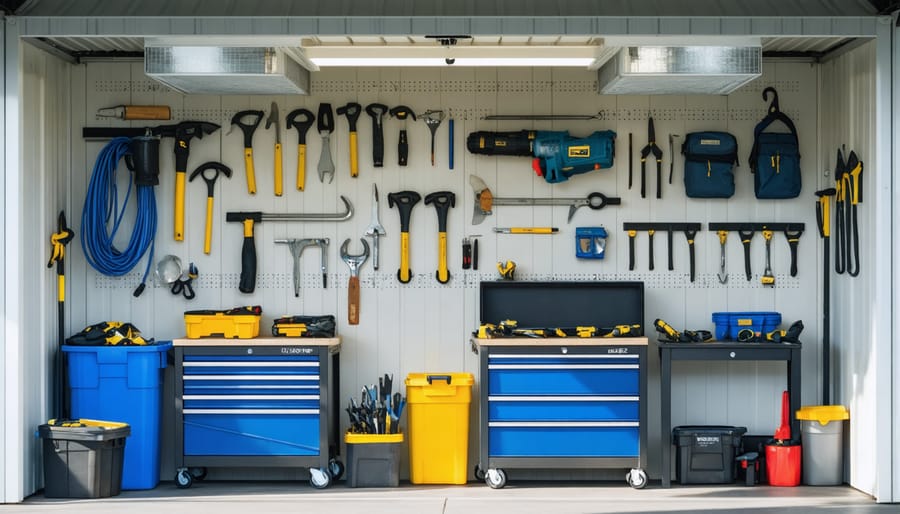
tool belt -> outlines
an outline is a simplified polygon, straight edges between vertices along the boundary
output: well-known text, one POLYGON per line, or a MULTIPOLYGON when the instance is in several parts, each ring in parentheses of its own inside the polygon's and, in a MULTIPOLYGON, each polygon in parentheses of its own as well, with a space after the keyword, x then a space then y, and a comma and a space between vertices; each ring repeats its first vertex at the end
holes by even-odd
POLYGON ((278 337, 297 337, 320 338, 331 338, 335 336, 335 317, 331 315, 324 316, 286 316, 274 320, 272 327, 272 335, 278 337))
POLYGON ((147 339, 141 336, 140 332, 133 324, 114 321, 108 321, 89 326, 76 334, 66 339, 65 344, 79 346, 101 346, 105 345, 118 346, 142 346, 156 344, 153 338, 147 339))

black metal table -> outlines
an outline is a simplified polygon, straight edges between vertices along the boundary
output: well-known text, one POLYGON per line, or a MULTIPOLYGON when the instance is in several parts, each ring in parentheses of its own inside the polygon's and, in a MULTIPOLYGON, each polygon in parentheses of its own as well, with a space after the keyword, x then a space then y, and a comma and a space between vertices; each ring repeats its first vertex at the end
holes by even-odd
MULTIPOLYGON (((787 361, 787 387, 790 397, 790 412, 794 411, 800 407, 801 379, 801 353, 802 345, 798 343, 748 343, 721 341, 722 342, 681 343, 658 342, 660 357, 661 412, 662 487, 668 488, 671 484, 671 361, 787 361)), ((800 434, 800 422, 792 417, 791 424, 792 434, 800 434)))

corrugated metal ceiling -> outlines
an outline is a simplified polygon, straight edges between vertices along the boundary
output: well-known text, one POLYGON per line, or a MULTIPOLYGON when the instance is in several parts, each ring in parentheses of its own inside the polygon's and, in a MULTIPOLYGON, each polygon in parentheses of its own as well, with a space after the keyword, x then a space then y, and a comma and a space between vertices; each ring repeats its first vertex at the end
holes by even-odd
POLYGON ((212 0, 159 0, 138 2, 115 0, 26 0, 15 14, 30 16, 368 16, 658 16, 870 16, 878 13, 869 0, 567 0, 459 0, 453 1, 431 0, 322 0, 293 2, 282 0, 230 1, 212 0))

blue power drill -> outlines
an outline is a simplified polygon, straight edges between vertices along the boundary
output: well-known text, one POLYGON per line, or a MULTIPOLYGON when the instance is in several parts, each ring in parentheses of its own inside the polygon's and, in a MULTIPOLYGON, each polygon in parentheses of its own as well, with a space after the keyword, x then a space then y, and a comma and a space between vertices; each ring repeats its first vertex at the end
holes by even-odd
POLYGON ((499 132, 481 131, 470 133, 467 139, 467 148, 473 154, 496 155, 533 156, 532 167, 538 176, 542 176, 548 183, 556 183, 566 181, 571 176, 595 170, 613 167, 614 160, 616 132, 610 131, 597 131, 584 138, 571 137, 567 131, 533 131, 524 130, 513 132, 499 132))

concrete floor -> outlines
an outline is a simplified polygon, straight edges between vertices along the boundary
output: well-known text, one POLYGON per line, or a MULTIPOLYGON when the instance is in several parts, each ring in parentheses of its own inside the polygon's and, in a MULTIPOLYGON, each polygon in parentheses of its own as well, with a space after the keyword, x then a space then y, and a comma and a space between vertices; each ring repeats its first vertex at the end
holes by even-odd
POLYGON ((510 482, 504 489, 493 490, 481 483, 471 483, 465 486, 427 486, 403 484, 398 488, 376 489, 353 489, 340 482, 324 490, 314 490, 305 482, 197 482, 189 489, 177 489, 172 482, 163 482, 157 488, 147 491, 124 491, 117 497, 92 500, 47 499, 38 493, 19 505, 0 505, 0 513, 50 513, 207 514, 327 513, 332 514, 476 514, 480 513, 555 514, 620 512, 667 513, 717 513, 734 512, 794 514, 828 511, 844 514, 900 512, 900 505, 878 505, 872 498, 849 487, 796 487, 792 488, 727 486, 674 486, 667 490, 652 482, 642 491, 617 483, 510 482))

